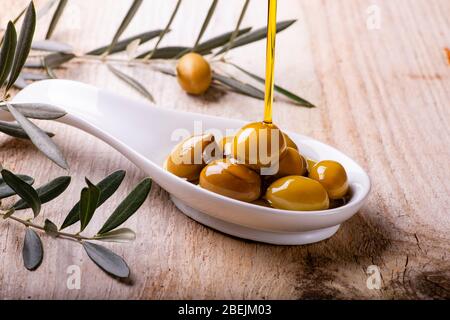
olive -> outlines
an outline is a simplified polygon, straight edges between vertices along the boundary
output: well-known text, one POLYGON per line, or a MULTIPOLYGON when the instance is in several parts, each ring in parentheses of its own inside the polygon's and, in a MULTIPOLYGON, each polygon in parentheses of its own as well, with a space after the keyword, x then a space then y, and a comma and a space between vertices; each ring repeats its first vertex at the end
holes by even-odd
POLYGON ((245 125, 237 132, 233 140, 232 154, 234 158, 254 169, 259 169, 265 167, 269 167, 279 161, 286 150, 286 141, 281 131, 276 125, 263 122, 256 122, 245 125), (273 142, 272 139, 278 139, 273 142))
POLYGON ((318 182, 309 178, 301 176, 288 176, 279 179, 272 183, 266 192, 266 196, 265 197, 274 208, 281 209, 299 211, 303 211, 324 210, 329 208, 329 199, 325 188, 318 182))
POLYGON ((281 159, 279 163, 279 168, 275 178, 280 178, 285 176, 294 175, 304 175, 306 172, 306 160, 300 155, 298 151, 293 148, 288 147, 285 153, 281 159))
POLYGON ((191 94, 198 95, 204 93, 209 87, 211 83, 212 79, 212 72, 209 64, 200 54, 194 53, 188 53, 179 59, 176 69, 177 73, 177 78, 180 85, 185 91, 191 94))
POLYGON ((259 206, 262 206, 272 208, 272 207, 269 202, 265 199, 264 198, 260 198, 256 200, 251 203, 257 205, 259 206))
POLYGON ((336 199, 341 198, 347 194, 348 190, 348 181, 346 172, 343 166, 339 163, 335 161, 329 160, 325 160, 317 163, 312 167, 309 173, 309 177, 321 183, 327 191, 328 195, 330 199, 336 199))
POLYGON ((214 136, 210 134, 204 134, 202 135, 195 135, 187 138, 174 147, 167 159, 165 163, 165 169, 174 174, 189 181, 193 181, 198 179, 201 171, 206 164, 203 157, 203 151, 210 143, 214 142, 214 136))
POLYGON ((212 162, 205 167, 201 171, 199 183, 201 187, 210 191, 238 200, 247 202, 251 202, 259 198, 261 191, 261 180, 259 175, 244 165, 237 162, 231 159, 220 159, 212 162))
POLYGON ((287 147, 293 148, 294 149, 298 151, 299 150, 297 145, 296 144, 287 134, 283 132, 283 135, 285 139, 287 147))
POLYGON ((235 136, 225 136, 219 141, 218 145, 220 150, 224 157, 227 157, 231 155, 232 153, 232 145, 234 137, 235 136))
POLYGON ((309 159, 306 159, 307 163, 307 168, 308 172, 311 171, 312 167, 318 162, 311 159, 307 158, 309 159))

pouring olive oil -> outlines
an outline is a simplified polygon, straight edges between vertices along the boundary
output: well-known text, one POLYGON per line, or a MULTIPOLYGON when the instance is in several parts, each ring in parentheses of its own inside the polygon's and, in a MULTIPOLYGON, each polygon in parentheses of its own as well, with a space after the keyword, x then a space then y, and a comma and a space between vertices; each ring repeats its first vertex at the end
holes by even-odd
POLYGON ((299 149, 295 143, 273 123, 274 75, 277 0, 268 0, 268 14, 266 56, 266 68, 264 114, 263 121, 250 123, 241 128, 233 137, 224 137, 217 145, 220 150, 219 155, 215 160, 209 162, 204 151, 212 143, 216 144, 211 135, 193 136, 186 139, 174 148, 166 163, 166 169, 176 175, 194 183, 198 183, 204 189, 238 200, 280 209, 299 211, 323 210, 345 204, 348 197, 348 188, 347 175, 343 166, 334 161, 328 160, 317 162, 305 158, 300 154, 299 149), (203 157, 200 163, 179 163, 171 160, 192 159, 197 156, 203 157))

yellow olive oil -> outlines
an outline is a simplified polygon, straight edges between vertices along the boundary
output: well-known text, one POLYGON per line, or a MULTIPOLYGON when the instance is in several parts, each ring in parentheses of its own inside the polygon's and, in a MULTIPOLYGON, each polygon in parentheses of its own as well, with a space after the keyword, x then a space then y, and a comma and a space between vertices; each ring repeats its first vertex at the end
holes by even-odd
POLYGON ((276 20, 277 0, 268 0, 268 14, 267 33, 266 56, 266 68, 265 91, 265 99, 264 118, 264 122, 270 124, 272 123, 273 93, 274 93, 274 67, 275 51, 276 29, 276 20))

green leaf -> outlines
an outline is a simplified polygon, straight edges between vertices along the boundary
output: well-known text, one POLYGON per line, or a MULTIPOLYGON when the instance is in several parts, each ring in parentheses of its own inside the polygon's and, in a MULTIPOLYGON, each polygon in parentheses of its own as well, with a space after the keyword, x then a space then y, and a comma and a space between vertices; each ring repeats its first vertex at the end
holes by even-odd
POLYGON ((224 49, 225 49, 224 54, 226 54, 229 49, 234 43, 235 39, 239 36, 240 36, 239 31, 240 26, 242 22, 248 7, 250 0, 245 0, 244 4, 242 9, 237 23, 235 29, 230 38, 224 49))
POLYGON ((44 223, 44 229, 45 233, 51 236, 52 237, 56 237, 58 234, 58 229, 56 225, 51 221, 48 219, 46 219, 44 223))
MULTIPOLYGON (((97 208, 98 208, 112 196, 117 190, 121 184, 126 174, 126 172, 122 170, 118 170, 109 175, 98 183, 96 186, 100 189, 100 196, 98 201, 97 208)), ((79 214, 80 206, 79 201, 71 210, 64 221, 60 229, 64 229, 80 220, 79 219, 80 213, 79 214)))
MULTIPOLYGON (((6 198, 16 194, 16 193, 12 188, 7 185, 3 178, 0 178, 0 199, 6 198)), ((31 176, 17 174, 16 177, 17 177, 26 183, 30 185, 34 184, 34 180, 31 176)))
POLYGON ((121 228, 99 235, 95 235, 95 240, 97 240, 107 242, 112 242, 125 243, 134 241, 136 239, 136 235, 134 231, 128 228, 121 228))
POLYGON ((38 234, 33 230, 29 228, 26 228, 26 232, 22 252, 23 260, 25 268, 31 271, 37 269, 41 263, 43 258, 43 250, 42 243, 38 234))
MULTIPOLYGON (((151 59, 170 59, 174 58, 183 52, 187 50, 188 52, 189 48, 188 47, 172 46, 168 46, 170 47, 165 47, 159 48, 151 55, 151 59)), ((149 52, 145 52, 140 55, 137 56, 138 59, 143 58, 148 55, 151 51, 149 52)))
POLYGON ((55 68, 75 58, 75 54, 69 53, 63 53, 59 52, 57 53, 53 53, 48 55, 44 57, 40 64, 40 68, 44 67, 55 68))
POLYGON ((68 44, 51 40, 42 40, 38 41, 33 41, 32 45, 32 49, 35 50, 53 52, 71 53, 73 50, 72 46, 68 45, 68 44))
POLYGON ((39 103, 9 103, 5 104, 1 103, 0 106, 0 110, 8 111, 7 104, 12 106, 19 112, 24 116, 28 118, 44 120, 55 120, 60 118, 68 114, 63 110, 55 106, 47 104, 39 103))
POLYGON ((14 190, 16 194, 20 196, 32 209, 35 217, 37 217, 40 212, 41 207, 41 203, 38 195, 35 189, 11 172, 5 169, 4 168, 1 172, 3 178, 6 184, 14 190))
MULTIPOLYGON (((2 132, 10 136, 17 138, 25 139, 29 139, 29 137, 27 133, 23 130, 21 126, 15 123, 0 121, 0 132, 2 132)), ((54 135, 55 134, 49 132, 45 132, 49 137, 53 137, 54 135)))
MULTIPOLYGON (((303 106, 309 108, 314 108, 315 106, 306 100, 291 92, 275 84, 274 89, 277 92, 283 95, 292 100, 301 106, 303 106)), ((265 83, 265 79, 254 74, 246 70, 235 64, 231 63, 228 64, 230 64, 242 72, 259 82, 263 84, 265 83)))
MULTIPOLYGON (((214 55, 216 56, 226 51, 227 50, 235 48, 266 38, 267 32, 267 27, 264 27, 251 32, 247 34, 237 38, 234 42, 229 48, 225 47, 219 51, 214 55)), ((277 33, 280 32, 289 27, 294 23, 297 21, 295 20, 289 20, 287 21, 278 22, 277 25, 277 33)))
POLYGON ((109 218, 104 224, 98 233, 99 234, 103 234, 112 230, 118 227, 134 214, 140 207, 143 203, 147 197, 151 189, 152 181, 150 178, 145 178, 142 182, 138 184, 132 192, 124 199, 114 211, 109 218))
POLYGON ((19 75, 23 67, 28 56, 30 50, 35 28, 36 20, 36 15, 33 2, 31 2, 27 9, 22 26, 13 62, 11 73, 6 88, 6 92, 10 89, 15 82, 19 75))
POLYGON ((196 48, 204 34, 215 11, 216 7, 218 3, 218 0, 213 0, 210 6, 207 14, 203 22, 202 26, 195 43, 193 47, 194 52, 196 48))
MULTIPOLYGON (((126 50, 127 46, 132 42, 136 40, 140 40, 140 44, 146 43, 147 42, 152 39, 157 37, 161 34, 162 30, 158 29, 159 30, 155 30, 146 32, 118 41, 108 54, 111 54, 119 52, 126 50)), ((90 51, 85 54, 87 55, 100 55, 105 52, 108 48, 108 46, 104 46, 90 51)))
POLYGON ((54 13, 51 21, 47 31, 45 39, 50 39, 63 12, 66 6, 68 1, 66 0, 59 0, 58 5, 54 13))
POLYGON ((7 28, 3 39, 4 39, 2 47, 0 53, 0 88, 2 87, 9 74, 11 70, 12 65, 15 51, 17 43, 17 36, 15 28, 13 22, 8 22, 7 28))
POLYGON ((28 135, 35 146, 42 152, 51 160, 64 169, 68 169, 68 165, 62 153, 54 142, 49 138, 47 134, 34 124, 26 118, 10 104, 8 104, 8 109, 13 116, 23 129, 28 135))
POLYGON ((134 0, 126 15, 122 21, 121 24, 117 30, 108 48, 103 54, 108 55, 115 46, 118 40, 129 24, 132 20, 141 5, 143 1, 144 0, 134 0))
POLYGON ((224 76, 216 73, 213 73, 213 79, 242 94, 255 98, 262 100, 264 100, 264 92, 255 87, 245 83, 233 78, 224 76))
POLYGON ((167 33, 169 32, 170 28, 171 25, 176 15, 182 1, 183 0, 178 0, 176 5, 166 26, 162 33, 160 35, 153 49, 154 50, 149 51, 144 58, 144 60, 146 60, 151 59, 153 54, 155 53, 159 46, 159 45, 167 33))
MULTIPOLYGON (((195 52, 202 54, 205 54, 210 52, 214 49, 224 45, 228 43, 231 39, 233 32, 228 32, 217 36, 199 44, 196 49, 195 52)), ((250 27, 238 30, 238 35, 242 35, 249 32, 251 29, 250 27)))
POLYGON ((115 68, 110 65, 107 65, 108 69, 116 76, 121 80, 126 83, 131 87, 138 92, 143 96, 149 100, 154 103, 155 102, 153 97, 151 93, 140 83, 135 79, 115 68))
MULTIPOLYGON (((39 197, 41 204, 47 203, 56 198, 64 192, 70 184, 71 178, 70 176, 61 176, 40 187, 36 189, 36 191, 39 197)), ((29 208, 29 204, 22 200, 18 200, 14 205, 15 210, 20 210, 29 208)))
POLYGON ((82 244, 86 252, 91 260, 98 266, 107 273, 120 278, 125 278, 129 277, 130 272, 129 268, 126 263, 121 257, 114 253, 110 250, 100 245, 89 242, 83 241, 82 244))
POLYGON ((88 186, 82 189, 80 199, 80 220, 81 224, 80 231, 81 232, 86 228, 94 214, 97 207, 100 195, 100 189, 96 186, 91 183, 86 179, 88 186))

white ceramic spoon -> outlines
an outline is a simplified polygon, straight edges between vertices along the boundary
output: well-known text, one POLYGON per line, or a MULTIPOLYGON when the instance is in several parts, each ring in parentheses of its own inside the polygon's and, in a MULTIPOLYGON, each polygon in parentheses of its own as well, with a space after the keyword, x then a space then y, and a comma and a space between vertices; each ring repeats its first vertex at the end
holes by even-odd
MULTIPOLYGON (((351 201, 344 206, 330 210, 302 212, 279 210, 255 205, 235 200, 210 192, 183 180, 164 170, 162 166, 165 159, 177 141, 171 141, 171 134, 175 129, 184 128, 190 132, 194 132, 194 121, 201 121, 205 130, 211 128, 223 130, 237 129, 244 125, 243 121, 215 117, 206 115, 176 111, 159 108, 84 84, 65 80, 45 80, 28 86, 16 95, 13 102, 36 102, 52 104, 66 110, 68 114, 57 121, 76 127, 97 137, 112 146, 143 170, 156 182, 171 194, 171 199, 178 208, 189 217, 207 226, 237 237, 274 244, 293 245, 312 243, 329 238, 338 230, 340 224, 355 214, 362 206, 370 190, 370 181, 368 175, 356 162, 337 150, 312 138, 289 132, 289 136, 295 141, 304 155, 315 160, 330 159, 338 161, 346 168, 352 193, 351 201)), ((0 111, 0 118, 12 120, 7 112, 0 111)))

